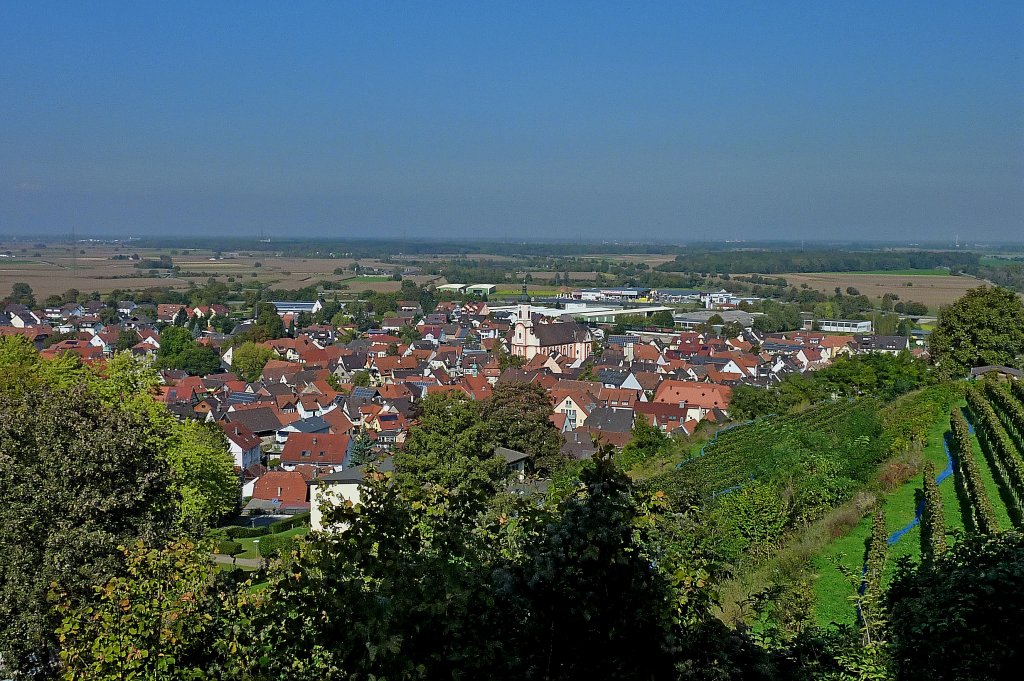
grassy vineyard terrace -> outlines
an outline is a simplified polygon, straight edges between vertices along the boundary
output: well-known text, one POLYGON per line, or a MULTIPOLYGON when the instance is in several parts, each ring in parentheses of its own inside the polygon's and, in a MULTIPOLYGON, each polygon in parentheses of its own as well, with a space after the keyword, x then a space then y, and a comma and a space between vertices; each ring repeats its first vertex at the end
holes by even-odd
MULTIPOLYGON (((869 511, 875 499, 882 499, 887 531, 894 532, 913 520, 921 489, 919 470, 924 460, 931 461, 938 471, 947 468, 943 439, 949 428, 949 408, 962 402, 962 384, 944 384, 924 389, 889 402, 871 398, 835 401, 794 414, 764 417, 720 433, 711 441, 689 453, 677 469, 650 478, 650 484, 663 487, 669 495, 698 504, 707 534, 704 540, 734 577, 724 590, 723 609, 730 618, 743 609, 740 604, 796 564, 813 585, 811 618, 820 623, 853 623, 855 613, 848 599, 854 589, 833 564, 838 561, 855 571, 862 562, 871 524, 869 511)), ((962 529, 958 499, 949 480, 941 486, 947 531, 962 529)), ((915 558, 920 555, 920 529, 914 528, 891 550, 892 556, 907 555, 915 558)), ((887 579, 895 562, 890 560, 885 575, 887 579)))
MULTIPOLYGON (((815 619, 821 626, 834 622, 853 625, 856 619, 855 612, 849 600, 853 588, 836 567, 837 562, 856 572, 863 563, 865 547, 870 534, 871 518, 865 515, 852 530, 828 544, 813 560, 817 578, 814 583, 815 601, 815 619)), ((882 507, 885 513, 887 530, 891 535, 913 519, 920 499, 921 479, 917 475, 883 498, 882 507)), ((932 462, 937 471, 946 468, 947 460, 943 444, 950 432, 949 418, 943 414, 935 420, 927 434, 926 444, 921 452, 922 459, 932 462)), ((950 477, 938 486, 942 501, 946 533, 953 534, 964 531, 963 509, 955 488, 954 478, 950 477)), ((894 571, 897 560, 903 556, 918 560, 921 554, 921 528, 917 525, 890 547, 889 559, 883 578, 883 584, 887 584, 894 571)), ((976 438, 971 436, 972 453, 981 470, 983 483, 995 500, 993 506, 997 522, 1002 526, 1009 527, 1008 515, 996 492, 996 487, 976 438)))
MULTIPOLYGON (((976 470, 980 491, 991 510, 990 527, 976 527, 984 533, 1006 531, 1020 526, 1020 513, 1016 494, 1011 493, 1005 464, 1001 464, 989 443, 1002 426, 994 418, 1010 423, 1019 403, 1004 386, 991 385, 985 390, 971 387, 972 419, 976 432, 967 434, 966 464, 976 470), (1006 412, 992 409, 993 404, 1004 406, 1006 412), (977 415, 989 411, 987 419, 977 415)), ((850 532, 830 543, 813 561, 818 574, 815 583, 815 619, 822 626, 833 622, 854 625, 857 616, 850 602, 852 587, 836 567, 837 562, 854 572, 863 564, 865 548, 870 534, 871 520, 866 515, 850 532)), ((960 490, 954 475, 939 484, 946 533, 955 537, 976 528, 972 516, 978 516, 977 501, 971 497, 968 483, 960 490)), ((921 481, 916 477, 883 499, 882 506, 890 536, 912 519, 921 498, 921 481)), ((947 465, 943 442, 950 442, 954 458, 958 455, 949 421, 940 418, 932 425, 922 456, 939 470, 947 465)), ((921 525, 913 528, 890 546, 883 581, 886 585, 894 573, 897 562, 902 556, 918 561, 922 555, 921 525)), ((1000 440, 1014 449, 1005 451, 1008 461, 1021 462, 1024 458, 1019 439, 1007 437, 1000 440)), ((965 408, 969 402, 963 400, 957 407, 965 408)))

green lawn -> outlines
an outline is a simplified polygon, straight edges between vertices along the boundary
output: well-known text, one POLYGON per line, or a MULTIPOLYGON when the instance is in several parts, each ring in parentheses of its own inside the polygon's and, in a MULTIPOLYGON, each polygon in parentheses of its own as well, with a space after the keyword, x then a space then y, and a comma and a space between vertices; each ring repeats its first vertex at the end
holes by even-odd
MULTIPOLYGON (((243 558, 254 559, 259 558, 258 547, 257 541, 265 537, 255 537, 253 538, 241 538, 237 540, 243 547, 243 553, 237 554, 236 558, 243 558)), ((309 526, 302 526, 290 529, 273 536, 283 536, 288 537, 301 536, 305 536, 310 530, 309 526)))
MULTIPOLYGON (((816 606, 816 619, 822 626, 834 622, 852 624, 856 621, 854 609, 849 600, 854 588, 834 565, 839 562, 858 576, 862 569, 867 540, 870 534, 871 517, 867 516, 860 521, 851 532, 832 541, 813 560, 819 575, 815 583, 816 606)), ((921 486, 920 475, 915 477, 886 497, 883 506, 885 512, 887 529, 890 535, 910 522, 914 517, 917 505, 917 491, 921 486)), ((936 422, 928 434, 927 445, 923 451, 925 458, 935 464, 937 472, 947 467, 942 438, 949 429, 948 419, 944 418, 936 422)), ((885 580, 891 575, 898 557, 906 555, 916 559, 920 556, 920 527, 916 526, 890 547, 885 580)), ((939 485, 944 507, 947 533, 964 527, 952 476, 939 485)))

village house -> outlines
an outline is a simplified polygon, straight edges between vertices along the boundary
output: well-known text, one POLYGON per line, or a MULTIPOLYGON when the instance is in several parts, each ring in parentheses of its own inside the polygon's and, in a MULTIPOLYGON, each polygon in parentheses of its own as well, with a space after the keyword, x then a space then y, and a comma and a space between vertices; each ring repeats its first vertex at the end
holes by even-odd
POLYGON ((669 380, 662 382, 654 396, 654 403, 675 404, 684 409, 686 414, 685 420, 701 421, 710 413, 716 410, 723 416, 727 415, 731 394, 731 388, 710 383, 669 380))
POLYGON ((297 432, 289 435, 280 457, 282 468, 291 469, 299 465, 311 465, 315 467, 333 470, 339 469, 344 465, 351 443, 351 438, 347 435, 324 433, 307 433, 297 432))
POLYGON ((236 469, 245 470, 261 462, 261 440, 246 425, 239 423, 220 422, 219 425, 227 439, 230 452, 233 458, 236 469))

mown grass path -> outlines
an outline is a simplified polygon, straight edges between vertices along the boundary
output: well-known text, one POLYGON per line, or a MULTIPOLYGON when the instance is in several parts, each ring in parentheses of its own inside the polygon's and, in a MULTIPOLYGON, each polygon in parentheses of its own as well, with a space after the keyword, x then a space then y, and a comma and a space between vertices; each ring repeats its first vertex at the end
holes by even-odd
MULTIPOLYGON (((871 518, 867 515, 848 533, 830 542, 813 561, 818 574, 815 584, 816 618, 819 624, 826 625, 832 622, 854 624, 856 615, 849 598, 853 593, 854 588, 835 566, 836 561, 847 567, 852 574, 861 574, 867 542, 870 535, 871 518)), ((883 499, 887 530, 891 536, 913 521, 919 504, 920 476, 917 475, 883 499)), ((891 577, 898 559, 903 555, 919 560, 921 549, 920 525, 916 524, 889 547, 889 558, 883 583, 891 577)), ((934 463, 936 470, 941 471, 947 467, 947 457, 943 439, 949 431, 948 417, 937 421, 928 432, 927 443, 922 452, 923 458, 934 463)), ((945 515, 945 524, 947 533, 965 529, 952 475, 939 484, 945 515)), ((1001 527, 1010 528, 1009 518, 976 438, 972 436, 973 453, 978 460, 1001 527)))

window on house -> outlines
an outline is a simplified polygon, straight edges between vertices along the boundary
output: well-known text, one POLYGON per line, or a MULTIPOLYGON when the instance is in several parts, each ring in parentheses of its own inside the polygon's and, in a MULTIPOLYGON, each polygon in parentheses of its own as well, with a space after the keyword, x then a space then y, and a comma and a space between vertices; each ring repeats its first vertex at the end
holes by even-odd
POLYGON ((277 495, 278 497, 282 496, 283 491, 282 487, 279 486, 277 489, 277 495))

